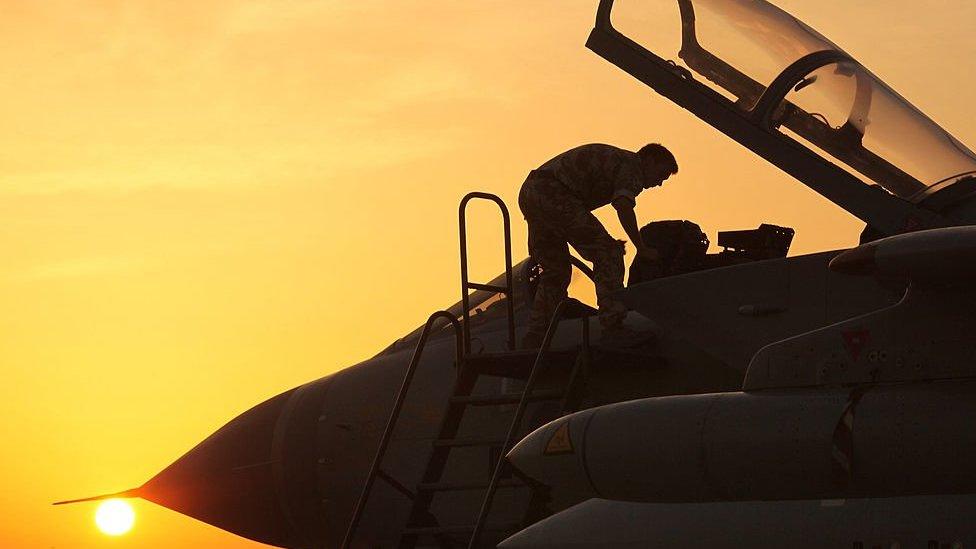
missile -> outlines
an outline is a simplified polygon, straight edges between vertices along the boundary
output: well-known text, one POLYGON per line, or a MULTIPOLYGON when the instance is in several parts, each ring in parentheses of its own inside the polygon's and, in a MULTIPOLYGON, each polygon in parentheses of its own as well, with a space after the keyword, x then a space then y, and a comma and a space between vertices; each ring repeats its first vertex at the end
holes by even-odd
POLYGON ((976 431, 967 426, 976 412, 976 380, 961 380, 882 384, 852 388, 822 387, 660 397, 602 406, 560 418, 532 432, 515 446, 507 458, 522 473, 553 488, 553 494, 577 502, 589 497, 642 502, 689 502, 810 499, 976 493, 976 431))
POLYGON ((788 547, 794 549, 820 549, 824 547, 887 548, 929 547, 962 548, 976 543, 970 519, 976 510, 976 495, 844 500, 692 503, 688 504, 638 503, 593 499, 586 501, 539 522, 510 537, 499 545, 499 549, 545 549, 556 548, 619 549, 693 547, 704 549, 737 549, 743 547, 788 547))
POLYGON ((862 245, 838 255, 830 262, 830 268, 837 272, 855 275, 873 275, 881 277, 908 277, 917 282, 945 282, 971 279, 976 273, 976 226, 960 226, 904 233, 862 245))

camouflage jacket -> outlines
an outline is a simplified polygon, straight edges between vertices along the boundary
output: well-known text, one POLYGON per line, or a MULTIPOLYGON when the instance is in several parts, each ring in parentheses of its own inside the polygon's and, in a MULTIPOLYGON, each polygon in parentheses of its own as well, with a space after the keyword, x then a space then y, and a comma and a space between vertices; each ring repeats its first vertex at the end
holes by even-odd
POLYGON ((640 160, 636 153, 605 144, 588 144, 571 149, 549 160, 532 173, 537 176, 554 178, 564 185, 571 194, 582 201, 592 210, 608 204, 621 198, 631 205, 635 205, 635 198, 643 189, 644 178, 640 160))

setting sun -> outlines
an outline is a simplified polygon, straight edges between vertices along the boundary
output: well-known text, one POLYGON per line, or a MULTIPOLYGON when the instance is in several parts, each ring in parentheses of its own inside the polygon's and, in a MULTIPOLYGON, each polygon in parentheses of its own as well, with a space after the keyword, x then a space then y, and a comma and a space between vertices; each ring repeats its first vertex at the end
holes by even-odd
POLYGON ((106 501, 99 506, 95 515, 95 521, 100 531, 108 535, 115 536, 123 535, 131 530, 135 520, 135 514, 132 508, 127 502, 116 499, 106 501))

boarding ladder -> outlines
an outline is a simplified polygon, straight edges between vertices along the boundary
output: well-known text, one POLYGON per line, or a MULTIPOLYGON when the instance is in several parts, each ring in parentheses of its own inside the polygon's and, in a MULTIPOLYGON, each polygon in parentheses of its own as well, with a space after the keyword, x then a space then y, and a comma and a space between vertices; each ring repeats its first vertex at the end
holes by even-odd
POLYGON ((505 456, 526 431, 523 422, 529 403, 559 402, 557 415, 542 419, 547 421, 577 410, 582 402, 585 379, 592 359, 589 332, 589 318, 597 311, 572 298, 559 303, 539 350, 515 351, 514 289, 512 271, 509 212, 503 201, 494 194, 474 192, 463 197, 459 207, 460 261, 462 300, 461 320, 454 314, 440 310, 430 316, 418 340, 341 547, 347 549, 351 546, 376 478, 382 479, 413 502, 410 515, 397 547, 414 548, 423 537, 433 538, 439 547, 476 547, 485 533, 509 535, 546 515, 547 494, 545 489, 510 468, 505 456), (413 490, 382 470, 381 466, 406 396, 430 333, 438 319, 449 321, 455 336, 457 377, 422 477, 413 490), (468 276, 466 230, 466 207, 472 199, 484 199, 497 204, 503 217, 505 253, 505 282, 503 286, 470 282, 468 276), (469 293, 473 289, 503 294, 507 299, 508 350, 504 352, 472 354, 469 309, 469 293), (439 494, 482 490, 484 495, 478 516, 467 524, 440 524, 430 509, 439 494), (501 411, 515 409, 505 438, 461 435, 462 420, 468 408, 495 406, 501 411), (493 462, 490 479, 442 480, 454 449, 484 447, 493 462), (531 494, 521 521, 508 524, 489 523, 488 519, 497 490, 527 488, 531 494), (524 388, 520 392, 476 394, 472 391, 482 375, 524 380, 524 388), (580 318, 580 343, 572 348, 551 349, 553 338, 562 320, 580 318), (555 366, 564 366, 562 387, 538 389, 539 380, 555 366))

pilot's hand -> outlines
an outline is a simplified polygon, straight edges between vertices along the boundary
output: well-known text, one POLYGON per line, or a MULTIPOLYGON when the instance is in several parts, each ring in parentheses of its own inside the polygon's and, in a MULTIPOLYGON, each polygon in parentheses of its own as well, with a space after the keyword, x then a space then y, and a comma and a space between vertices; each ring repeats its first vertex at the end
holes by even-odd
POLYGON ((626 247, 627 241, 619 239, 615 241, 619 244, 621 251, 621 255, 626 255, 626 247))

